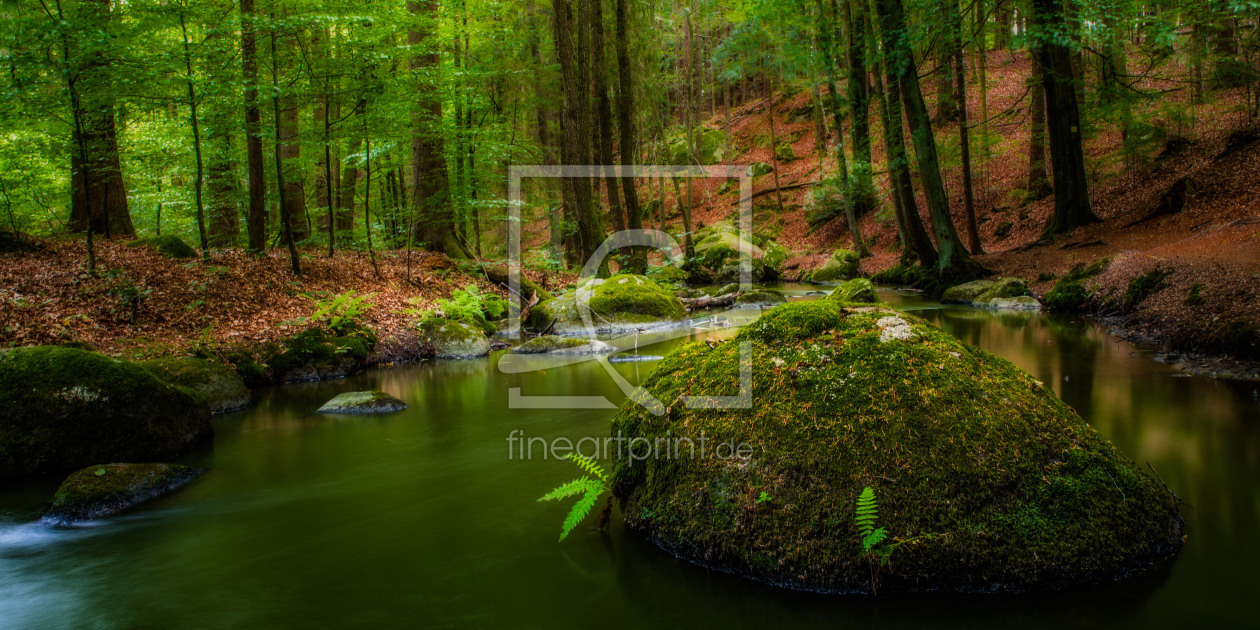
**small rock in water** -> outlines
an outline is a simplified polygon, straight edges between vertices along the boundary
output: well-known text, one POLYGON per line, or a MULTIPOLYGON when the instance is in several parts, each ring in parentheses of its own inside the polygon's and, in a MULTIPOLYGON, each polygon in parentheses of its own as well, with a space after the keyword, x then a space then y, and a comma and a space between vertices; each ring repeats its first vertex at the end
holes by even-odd
POLYGON ((44 519, 58 523, 66 524, 111 516, 180 488, 204 472, 204 469, 179 465, 155 463, 139 464, 115 463, 91 466, 71 474, 58 488, 51 506, 44 519))
POLYGON ((402 410, 407 408, 406 403, 385 392, 377 391, 345 392, 338 395, 319 408, 315 413, 330 414, 365 414, 388 413, 402 410))
POLYGON ((517 354, 544 354, 567 355, 600 354, 615 352, 615 347, 601 340, 585 338, 563 337, 552 335, 535 337, 510 351, 517 354))
POLYGON ((610 363, 628 363, 654 361, 659 361, 663 359, 663 356, 651 355, 630 355, 619 354, 608 358, 610 363))

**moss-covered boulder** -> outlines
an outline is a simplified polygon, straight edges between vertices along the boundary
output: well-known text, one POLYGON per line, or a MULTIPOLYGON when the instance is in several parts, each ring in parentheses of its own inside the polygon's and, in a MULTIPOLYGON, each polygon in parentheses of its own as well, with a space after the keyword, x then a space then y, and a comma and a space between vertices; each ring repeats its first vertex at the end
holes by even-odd
POLYGON ((600 340, 577 337, 564 337, 553 335, 547 335, 534 338, 512 349, 511 352, 518 354, 548 354, 569 355, 602 354, 615 352, 617 348, 600 340))
POLYGON ((591 311, 592 325, 598 330, 624 331, 675 324, 685 319, 686 312, 678 298, 671 291, 642 276, 627 273, 606 278, 586 278, 573 291, 536 306, 530 314, 529 324, 532 329, 541 331, 549 329, 561 335, 582 333, 586 329, 577 305, 579 299, 587 303, 591 311))
POLYGON ((779 291, 768 289, 755 289, 750 291, 742 293, 735 299, 735 304, 747 305, 771 306, 786 303, 787 301, 783 294, 779 291))
POLYGON ((407 404, 395 397, 385 392, 379 391, 359 391, 355 392, 346 392, 339 394, 317 409, 315 413, 335 415, 359 415, 389 413, 399 411, 407 408, 407 404))
POLYGON ((157 459, 177 453, 212 434, 209 410, 204 400, 193 391, 168 384, 140 365, 77 349, 49 346, 16 348, 0 354, 0 468, 0 480, 70 470, 101 461, 157 459))
POLYGON ((874 285, 870 280, 863 278, 855 278, 844 283, 831 292, 826 299, 836 302, 865 303, 877 303, 881 301, 874 285))
POLYGON ((179 237, 171 235, 162 235, 137 239, 126 243, 130 247, 149 247, 168 257, 180 259, 197 257, 197 252, 179 237))
POLYGON ((721 284, 741 281, 741 264, 742 252, 747 251, 751 254, 751 282, 759 282, 776 279, 780 276, 782 264, 791 257, 791 252, 785 247, 769 238, 752 235, 749 240, 731 223, 722 221, 697 231, 695 235, 694 248, 697 260, 692 264, 700 269, 693 271, 691 281, 699 283, 711 282, 721 284))
POLYGON ((672 265, 663 265, 661 266, 653 266, 647 272, 647 277, 655 282, 663 286, 667 286, 685 282, 689 274, 684 270, 672 265))
POLYGON ((994 280, 977 280, 948 288, 942 295, 942 304, 965 304, 991 310, 1036 310, 1041 308, 1041 304, 1033 297, 1027 285, 1019 278, 1001 278, 994 280))
POLYGON ((113 463, 90 466, 75 472, 65 479, 56 492, 52 503, 44 518, 57 523, 65 524, 103 518, 128 510, 138 505, 179 489, 204 472, 202 468, 160 463, 113 463))
POLYGON ((490 343, 484 331, 463 321, 436 317, 430 317, 422 320, 417 326, 424 355, 442 359, 458 359, 482 357, 490 353, 490 343))
POLYGON ((1107 581, 1146 570, 1172 557, 1182 545, 1181 519, 1171 494, 1096 432, 1045 385, 1007 361, 970 346, 915 317, 883 308, 814 301, 777 307, 726 343, 689 343, 673 351, 644 382, 645 391, 668 406, 660 417, 628 400, 613 421, 612 434, 628 441, 614 464, 613 489, 628 525, 670 552, 700 564, 777 585, 824 592, 973 591, 1019 591, 1107 581), (735 396, 740 388, 740 342, 751 343, 751 407, 746 409, 691 409, 682 402, 692 396, 735 396), (855 503, 865 487, 874 489, 879 513, 873 526, 883 529, 888 538, 867 551, 855 515, 855 503), (680 445, 662 454, 659 444, 680 445))
POLYGON ((141 363, 144 367, 167 383, 191 389, 201 395, 208 403, 211 413, 223 413, 246 408, 250 401, 250 392, 241 375, 230 367, 196 358, 187 357, 151 360, 141 363))
POLYGON ((747 167, 747 172, 750 177, 758 177, 772 173, 774 169, 769 165, 763 162, 754 162, 747 167))
POLYGON ((833 254, 821 267, 807 273, 801 279, 807 282, 820 283, 832 283, 839 281, 847 280, 856 276, 860 266, 860 258, 857 253, 846 249, 838 249, 833 254))
POLYGON ((375 345, 377 340, 371 331, 364 329, 355 329, 339 335, 320 326, 306 330, 281 342, 276 353, 265 360, 273 381, 281 383, 300 382, 342 378, 361 370, 375 345))

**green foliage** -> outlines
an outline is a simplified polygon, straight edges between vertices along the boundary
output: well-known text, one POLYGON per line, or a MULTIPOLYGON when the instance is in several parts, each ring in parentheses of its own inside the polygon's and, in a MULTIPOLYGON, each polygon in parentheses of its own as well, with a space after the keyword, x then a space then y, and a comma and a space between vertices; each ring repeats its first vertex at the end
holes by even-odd
POLYGON ((508 306, 506 301, 495 293, 482 293, 476 285, 468 285, 464 288, 453 291, 450 298, 437 300, 437 310, 441 313, 432 313, 432 315, 463 322, 489 333, 494 332, 495 328, 491 321, 500 319, 506 312, 508 306))
POLYGON ((610 480, 603 468, 596 463, 594 459, 572 452, 566 458, 574 463, 585 475, 560 485, 538 499, 538 501, 559 501, 575 496, 581 496, 570 510, 562 523, 562 529, 559 540, 564 540, 574 528, 587 517, 600 497, 610 490, 610 480))
POLYGON ((365 313, 376 305, 369 300, 374 297, 375 293, 360 295, 352 290, 335 296, 328 300, 322 300, 311 294, 305 296, 315 301, 315 310, 307 320, 322 323, 330 330, 339 335, 351 333, 361 328, 361 320, 365 313))
POLYGON ((1206 287, 1200 283, 1194 283, 1189 289, 1183 304, 1188 307, 1199 306, 1206 303, 1206 299, 1202 292, 1206 287))
POLYGON ((1077 264, 1057 282, 1046 294, 1044 299, 1045 307, 1054 312, 1081 312, 1087 308, 1093 296, 1093 292, 1085 288, 1084 281, 1102 273, 1110 263, 1110 258, 1099 258, 1088 265, 1082 264, 1077 264))
POLYGON ((197 256, 196 251, 181 239, 171 235, 163 235, 132 240, 126 244, 130 247, 149 247, 168 257, 180 259, 185 258, 193 258, 197 256))
POLYGON ((105 293, 115 299, 115 309, 120 309, 128 314, 127 321, 134 322, 137 317, 137 312, 140 304, 149 298, 153 292, 152 288, 135 282, 129 278, 124 270, 118 269, 112 269, 104 273, 106 284, 105 293))
POLYGON ((1173 273, 1173 269, 1166 269, 1157 266, 1156 268, 1131 280, 1123 296, 1123 306, 1125 311, 1131 311, 1152 295, 1166 287, 1165 279, 1173 273))
POLYGON ((855 514, 855 520, 862 538, 861 543, 864 551, 869 553, 876 546, 883 542, 887 536, 887 531, 884 527, 875 528, 878 520, 878 508, 876 496, 871 487, 867 486, 861 492, 856 503, 855 514))

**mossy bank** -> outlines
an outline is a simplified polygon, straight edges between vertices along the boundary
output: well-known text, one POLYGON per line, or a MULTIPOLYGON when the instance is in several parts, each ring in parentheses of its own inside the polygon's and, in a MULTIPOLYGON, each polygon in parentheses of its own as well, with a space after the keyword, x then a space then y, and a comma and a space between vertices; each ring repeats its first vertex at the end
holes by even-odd
POLYGON ((779 306, 724 344, 688 343, 668 355, 643 386, 668 409, 661 418, 628 401, 613 421, 613 435, 650 440, 705 437, 708 443, 747 443, 752 449, 748 458, 688 455, 633 460, 624 454, 616 461, 613 487, 628 524, 670 552, 703 565, 785 587, 822 592, 1021 591, 1103 582, 1146 570, 1175 555, 1181 544, 1181 520, 1174 500, 1157 481, 1129 461, 1041 383, 1007 361, 967 345, 916 317, 877 307, 820 301, 779 306), (867 485, 878 493, 880 522, 892 539, 931 536, 895 550, 886 566, 864 551, 854 515, 855 500, 867 485), (684 396, 730 396, 738 393, 740 341, 752 346, 752 408, 741 410, 688 409, 684 396))

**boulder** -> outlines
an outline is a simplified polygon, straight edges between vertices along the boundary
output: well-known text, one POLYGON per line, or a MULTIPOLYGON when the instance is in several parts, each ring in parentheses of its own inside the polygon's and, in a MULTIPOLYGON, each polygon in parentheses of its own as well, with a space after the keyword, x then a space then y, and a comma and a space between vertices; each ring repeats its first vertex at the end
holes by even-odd
POLYGON ((44 519, 61 525, 107 517, 130 509, 138 505, 169 493, 182 487, 204 472, 202 468, 160 463, 113 463, 87 467, 71 474, 60 486, 44 519))
POLYGON ((660 417, 628 399, 613 420, 612 435, 628 444, 614 462, 612 487, 628 526, 673 554, 702 565, 775 585, 818 592, 1021 591, 1100 583, 1150 570, 1173 557, 1182 545, 1182 522, 1173 495, 1101 436, 1042 383, 1004 359, 968 345, 912 315, 872 306, 849 307, 826 300, 776 307, 727 342, 686 344, 672 351, 643 383, 645 392, 668 406, 660 417), (734 396, 740 387, 741 341, 751 345, 751 407, 715 411, 681 404, 689 396, 734 396), (873 489, 878 512, 868 530, 857 523, 856 503, 866 487, 873 489), (865 538, 875 528, 883 529, 884 541, 865 538), (663 442, 675 450, 651 454, 663 442))
POLYGON ((530 312, 529 324, 531 329, 545 331, 549 329, 560 335, 584 333, 586 329, 577 305, 579 297, 587 303, 591 312, 591 323, 596 329, 618 332, 677 324, 687 318, 682 304, 673 293, 645 277, 631 274, 622 274, 606 278, 585 278, 573 291, 538 305, 530 312))
POLYGON ((250 391, 241 376, 230 367, 196 358, 187 357, 160 359, 143 362, 141 365, 167 383, 188 388, 196 392, 206 400, 212 413, 222 413, 239 410, 247 407, 250 401, 250 391))
POLYGON ((684 283, 687 279, 689 274, 684 270, 672 265, 652 266, 647 273, 647 277, 655 282, 663 286, 667 286, 679 283, 684 283))
POLYGON ((842 284, 830 293, 826 299, 830 301, 860 303, 877 303, 881 301, 874 285, 870 280, 863 278, 855 278, 842 284))
POLYGON ((71 470, 102 461, 150 460, 175 454, 212 435, 209 409, 204 399, 192 390, 168 384, 140 365, 77 349, 49 346, 16 348, 0 354, 0 444, 0 480, 71 470))
POLYGON ((820 283, 832 283, 837 281, 847 280, 857 275, 860 265, 860 257, 854 251, 843 249, 838 249, 833 254, 821 267, 805 274, 802 279, 807 282, 820 283))
POLYGON ((751 241, 744 239, 740 231, 730 223, 723 221, 696 231, 694 248, 697 260, 694 264, 700 268, 693 271, 691 280, 698 283, 709 282, 721 284, 741 282, 741 254, 745 249, 751 253, 751 282, 760 282, 779 278, 783 263, 792 256, 787 248, 770 239, 753 236, 751 241))
POLYGON ((512 349, 511 352, 518 354, 545 354, 568 355, 601 354, 616 352, 617 348, 601 340, 576 337, 564 337, 553 335, 547 335, 534 338, 512 349))
POLYGON ((775 290, 765 289, 757 289, 740 294, 735 300, 735 304, 746 305, 775 305, 788 302, 781 292, 775 290))
POLYGON ((406 403, 387 393, 380 391, 359 391, 341 393, 336 396, 317 409, 316 413, 324 414, 345 415, 378 414, 395 412, 408 408, 406 403))
POLYGON ((442 359, 453 359, 474 358, 488 355, 490 351, 490 343, 485 333, 477 327, 462 321, 437 317, 429 317, 422 320, 417 327, 424 355, 442 359))
POLYGON ((748 166, 747 172, 750 177, 759 177, 773 172, 774 169, 769 165, 763 162, 754 162, 748 166))
POLYGON ((352 330, 341 336, 322 327, 314 327, 284 340, 271 356, 264 359, 274 382, 287 383, 343 378, 362 369, 377 341, 375 335, 367 329, 352 330))
POLYGON ((147 247, 153 249, 167 257, 179 259, 195 258, 198 252, 177 236, 163 235, 137 239, 126 243, 130 247, 147 247))
POLYGON ((1026 284, 1018 278, 1000 278, 996 280, 978 280, 948 288, 942 296, 942 304, 966 304, 979 308, 994 310, 1038 310, 1042 306, 1032 295, 1026 284))

